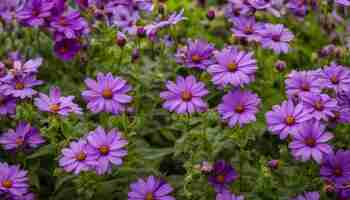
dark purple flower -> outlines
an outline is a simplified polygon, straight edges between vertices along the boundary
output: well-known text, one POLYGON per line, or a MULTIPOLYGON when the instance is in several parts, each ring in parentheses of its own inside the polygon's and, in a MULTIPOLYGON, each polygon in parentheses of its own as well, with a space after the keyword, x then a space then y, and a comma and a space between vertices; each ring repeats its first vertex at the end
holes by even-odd
POLYGON ((320 81, 322 82, 322 86, 329 89, 333 89, 337 92, 345 91, 349 91, 350 89, 350 70, 347 68, 343 66, 333 63, 329 66, 326 66, 322 71, 320 74, 320 81))
POLYGON ((311 120, 311 121, 303 123, 300 129, 298 129, 297 133, 293 135, 293 139, 289 146, 292 151, 292 153, 296 159, 299 159, 303 161, 308 161, 312 157, 316 162, 320 164, 324 155, 329 154, 333 152, 332 148, 327 142, 333 138, 333 134, 329 132, 325 131, 325 126, 316 121, 311 120))
POLYGON ((304 108, 303 104, 300 103, 295 105, 291 99, 287 101, 283 101, 281 105, 274 105, 272 111, 266 112, 266 120, 268 125, 268 129, 273 133, 271 134, 279 135, 280 139, 286 139, 289 134, 293 135, 296 134, 302 123, 307 121, 311 119, 313 115, 310 115, 310 111, 304 108))
POLYGON ((17 76, 12 79, 6 80, 2 86, 0 84, 0 91, 3 90, 5 95, 12 95, 13 97, 17 97, 22 99, 26 98, 30 98, 38 93, 32 87, 43 84, 43 81, 37 80, 35 75, 26 75, 24 76, 17 76))
POLYGON ((96 158, 97 164, 95 167, 97 174, 103 174, 108 173, 112 170, 112 165, 120 166, 123 163, 122 158, 127 155, 127 151, 125 148, 128 142, 124 139, 120 133, 114 129, 111 130, 107 133, 103 128, 99 127, 97 129, 89 133, 87 137, 88 146, 87 147, 87 155, 96 158))
POLYGON ((308 2, 303 0, 289 0, 286 6, 293 14, 300 17, 304 17, 307 13, 308 9, 308 2))
POLYGON ((6 163, 0 163, 0 190, 2 193, 6 193, 11 195, 14 196, 20 196, 25 195, 28 191, 28 182, 27 171, 23 170, 21 170, 19 166, 15 165, 9 165, 6 163))
POLYGON ((56 41, 54 45, 54 52, 56 56, 62 60, 67 61, 72 59, 77 55, 81 48, 81 45, 79 40, 75 39, 64 39, 60 41, 56 41))
POLYGON ((87 90, 83 91, 82 96, 88 103, 87 107, 94 113, 104 112, 108 112, 114 114, 119 114, 125 111, 128 104, 132 101, 132 97, 126 94, 131 90, 131 86, 126 83, 128 82, 119 77, 115 77, 110 73, 107 74, 99 73, 97 75, 97 81, 89 78, 84 81, 87 87, 87 90))
POLYGON ((223 160, 218 160, 220 161, 215 162, 211 174, 208 179, 210 183, 211 184, 212 184, 216 191, 217 192, 219 193, 224 191, 227 190, 228 184, 229 184, 236 180, 238 177, 239 176, 233 167, 228 163, 223 160))
POLYGON ((223 97, 222 103, 218 107, 218 111, 223 121, 228 122, 230 128, 234 127, 237 123, 240 126, 256 121, 256 116, 255 116, 258 111, 261 100, 257 95, 253 93, 248 91, 243 91, 239 89, 232 91, 227 94, 223 97))
POLYGON ((319 192, 304 192, 303 194, 298 196, 295 198, 289 199, 292 200, 318 200, 320 199, 320 195, 319 192))
POLYGON ((163 180, 157 178, 153 176, 150 176, 146 179, 139 179, 135 182, 130 185, 130 190, 128 194, 128 200, 175 200, 175 198, 169 194, 173 192, 173 188, 167 183, 163 180))
POLYGON ((192 113, 196 112, 200 112, 207 111, 208 104, 201 99, 208 94, 208 90, 205 87, 204 83, 196 80, 195 76, 190 76, 184 77, 180 76, 176 78, 176 82, 171 81, 167 81, 166 86, 167 90, 160 93, 161 98, 165 101, 163 105, 163 108, 168 110, 172 112, 174 111, 179 114, 192 113))
POLYGON ((36 148, 45 142, 45 141, 40 134, 39 130, 33 127, 28 123, 22 122, 21 122, 17 125, 16 130, 10 129, 6 132, 0 136, 0 144, 4 146, 2 147, 6 150, 13 150, 21 148, 24 149, 31 149, 36 148))
POLYGON ((339 150, 335 153, 332 153, 324 156, 324 157, 320 170, 320 175, 327 180, 337 184, 342 184, 347 182, 350 181, 350 151, 339 150))
POLYGON ((253 52, 248 53, 244 51, 240 51, 240 50, 234 47, 228 47, 219 52, 215 56, 217 63, 213 65, 209 66, 208 71, 212 76, 212 80, 215 85, 221 86, 225 86, 229 84, 236 87, 245 85, 251 82, 255 79, 255 75, 257 68, 256 61, 253 57, 253 52))
POLYGON ((288 76, 285 82, 286 86, 286 92, 289 98, 296 98, 294 97, 300 98, 305 95, 309 93, 320 93, 321 91, 321 84, 319 78, 319 72, 313 71, 292 71, 288 76))
POLYGON ((287 53, 289 50, 289 42, 293 41, 294 36, 292 32, 291 32, 281 24, 273 25, 275 24, 265 24, 263 28, 259 30, 261 37, 260 43, 261 43, 263 48, 266 48, 271 49, 276 53, 280 54, 281 53, 287 53))
POLYGON ((336 110, 337 106, 337 101, 326 94, 321 94, 307 93, 309 94, 305 94, 302 98, 302 103, 304 104, 304 108, 310 110, 310 113, 315 119, 328 121, 331 117, 334 117, 334 113, 332 113, 336 110))
POLYGON ((50 95, 48 97, 46 94, 40 93, 38 98, 35 98, 35 104, 38 108, 41 111, 48 112, 61 115, 62 116, 67 116, 71 113, 82 114, 81 108, 76 104, 73 101, 75 97, 73 96, 66 96, 68 97, 61 96, 61 92, 59 88, 57 87, 51 87, 50 91, 50 95))
POLYGON ((242 38, 247 40, 248 41, 260 41, 261 35, 260 37, 259 30, 264 27, 263 26, 261 23, 256 23, 255 18, 253 17, 238 17, 233 20, 234 27, 230 30, 232 31, 234 36, 238 38, 242 38))
POLYGON ((0 94, 0 116, 12 115, 15 114, 16 110, 16 99, 10 96, 6 96, 2 94, 0 94))
POLYGON ((17 18, 18 20, 26 25, 34 27, 39 27, 44 25, 45 23, 45 19, 51 16, 51 12, 50 12, 54 5, 54 2, 50 2, 45 0, 28 0, 25 5, 23 9, 20 10, 17 14, 17 18))
POLYGON ((282 60, 278 60, 277 62, 276 60, 275 67, 277 70, 278 71, 282 71, 287 67, 287 63, 286 62, 282 60))
POLYGON ((213 64, 214 64, 213 53, 215 49, 213 45, 203 40, 188 40, 187 45, 188 46, 178 49, 176 56, 177 63, 182 64, 189 68, 192 68, 205 69, 209 66, 213 64))
POLYGON ((70 172, 74 172, 74 174, 78 174, 83 171, 87 171, 93 169, 94 166, 97 165, 96 157, 90 155, 87 151, 87 144, 86 140, 81 139, 80 141, 70 143, 69 148, 66 148, 62 149, 62 156, 59 161, 59 165, 64 168, 65 171, 70 172))
POLYGON ((216 200, 244 200, 244 197, 242 196, 237 196, 227 191, 223 191, 225 192, 218 193, 216 197, 216 200))
POLYGON ((278 169, 280 165, 281 161, 280 163, 280 160, 272 160, 268 161, 268 167, 270 167, 272 169, 278 169))

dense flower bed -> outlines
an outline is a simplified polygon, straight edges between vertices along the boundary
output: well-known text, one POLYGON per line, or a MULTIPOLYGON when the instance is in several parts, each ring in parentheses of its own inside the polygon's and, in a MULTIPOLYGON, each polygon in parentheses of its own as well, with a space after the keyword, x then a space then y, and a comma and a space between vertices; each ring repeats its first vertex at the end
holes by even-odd
POLYGON ((111 200, 121 199, 136 200, 241 200, 245 199, 290 200, 350 199, 350 95, 349 28, 348 23, 350 0, 193 0, 0 0, 0 7, 0 120, 0 200, 42 200, 98 199, 111 200))

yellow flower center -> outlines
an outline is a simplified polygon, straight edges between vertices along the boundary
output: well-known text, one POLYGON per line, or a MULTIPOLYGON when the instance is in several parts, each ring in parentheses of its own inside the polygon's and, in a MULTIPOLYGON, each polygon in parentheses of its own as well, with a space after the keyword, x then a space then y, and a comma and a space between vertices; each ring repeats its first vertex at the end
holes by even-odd
POLYGON ((245 109, 242 105, 237 105, 235 108, 235 112, 239 113, 243 113, 245 109))
POLYGON ((152 192, 148 192, 146 195, 145 200, 154 200, 153 193, 152 192))
POLYGON ((295 124, 295 118, 292 116, 287 116, 286 121, 285 119, 286 124, 290 126, 294 124, 295 124))
POLYGON ((4 180, 2 183, 2 185, 3 187, 8 189, 11 188, 12 188, 13 184, 14 183, 10 180, 4 180))
POLYGON ((52 112, 57 113, 60 109, 60 105, 58 104, 53 104, 49 106, 49 108, 52 112))
POLYGON ((310 147, 314 147, 316 144, 316 142, 314 138, 309 138, 305 141, 306 145, 308 145, 310 147))
POLYGON ((192 98, 192 93, 188 91, 184 91, 181 93, 181 97, 183 101, 190 101, 192 98))
POLYGON ((222 183, 226 182, 225 181, 225 176, 223 175, 217 175, 216 178, 217 182, 222 183))
POLYGON ((236 63, 230 63, 230 65, 229 63, 227 67, 230 72, 235 72, 236 71, 238 66, 237 65, 236 63))
POLYGON ((192 56, 192 61, 196 63, 200 62, 202 60, 201 56, 200 56, 196 54, 192 56))
POLYGON ((25 86, 24 83, 20 82, 17 82, 15 85, 15 89, 20 90, 24 89, 25 86))
POLYGON ((75 158, 76 158, 76 160, 80 161, 84 161, 86 158, 86 154, 83 152, 81 152, 77 154, 75 158))
POLYGON ((316 110, 321 111, 324 109, 324 105, 322 101, 316 101, 315 106, 314 106, 316 110))
POLYGON ((102 93, 102 96, 107 99, 111 99, 113 97, 113 93, 111 89, 104 89, 102 93))
POLYGON ((23 139, 19 137, 20 138, 16 138, 15 142, 17 145, 21 145, 25 142, 24 141, 23 139))
POLYGON ((107 155, 108 154, 110 150, 108 146, 104 145, 102 145, 99 149, 100 154, 103 155, 107 155))
POLYGON ((339 82, 338 77, 337 79, 337 75, 336 77, 335 75, 330 78, 330 79, 333 84, 338 84, 339 82))

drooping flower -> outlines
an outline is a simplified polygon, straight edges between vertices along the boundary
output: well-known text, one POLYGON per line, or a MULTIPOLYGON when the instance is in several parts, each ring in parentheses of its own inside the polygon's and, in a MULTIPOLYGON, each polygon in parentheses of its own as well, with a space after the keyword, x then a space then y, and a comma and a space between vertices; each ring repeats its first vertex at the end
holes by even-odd
POLYGON ((46 141, 43 138, 40 134, 39 130, 33 127, 28 123, 24 122, 20 122, 17 126, 15 130, 14 129, 10 129, 6 132, 1 135, 0 138, 0 143, 6 151, 7 150, 12 150, 25 149, 23 150, 29 149, 33 149, 38 147, 46 141))
POLYGON ((332 148, 327 142, 333 138, 333 134, 329 132, 325 131, 325 126, 316 121, 311 120, 311 121, 303 123, 299 130, 293 135, 293 139, 289 146, 292 151, 292 153, 296 159, 299 159, 303 161, 308 161, 312 157, 316 162, 320 164, 324 155, 329 154, 333 152, 332 148))
POLYGON ((9 79, 5 80, 3 85, 0 85, 0 91, 3 90, 5 95, 12 95, 13 97, 17 97, 22 99, 29 98, 37 94, 37 91, 32 88, 33 87, 39 85, 40 85, 44 82, 36 79, 36 75, 23 75, 21 76, 17 76, 12 79, 9 79))
POLYGON ((82 114, 81 108, 76 104, 73 101, 75 97, 73 96, 66 96, 68 97, 61 96, 61 92, 59 88, 57 87, 52 87, 50 90, 50 94, 48 97, 46 94, 40 93, 38 98, 35 98, 35 104, 38 108, 41 111, 48 112, 61 115, 62 116, 67 116, 72 113, 81 114, 82 114))
POLYGON ((111 171, 113 165, 119 166, 123 163, 122 158, 127 155, 127 151, 125 148, 128 142, 124 139, 123 139, 121 134, 117 131, 113 129, 107 133, 103 128, 99 127, 97 129, 89 133, 87 137, 88 144, 87 149, 88 156, 94 157, 98 163, 95 167, 97 174, 103 174, 107 173, 111 171))
POLYGON ((2 193, 6 193, 15 196, 21 196, 26 194, 28 190, 28 182, 27 171, 23 170, 21 170, 19 166, 15 165, 9 165, 6 163, 0 163, 0 190, 2 193))
POLYGON ((237 196, 227 191, 223 191, 225 192, 218 193, 216 197, 216 200, 244 200, 244 197, 242 196, 237 196))
POLYGON ((54 2, 50 2, 45 0, 28 0, 25 5, 24 8, 19 11, 18 11, 16 16, 19 21, 24 24, 28 26, 37 27, 43 26, 45 23, 45 19, 51 16, 51 10, 54 6, 54 2))
POLYGON ((10 96, 7 96, 0 94, 0 116, 3 116, 15 114, 16 110, 16 99, 10 96))
POLYGON ((104 112, 108 112, 114 114, 119 114, 125 111, 128 104, 132 101, 132 97, 126 94, 131 90, 131 86, 126 83, 128 82, 119 77, 115 77, 110 73, 107 74, 99 73, 97 75, 97 81, 89 78, 85 80, 85 85, 86 83, 87 89, 82 94, 83 98, 88 102, 87 108, 94 113, 104 112))
POLYGON ((238 178, 238 175, 234 168, 230 164, 223 160, 218 160, 220 161, 215 162, 213 168, 210 175, 208 179, 210 183, 211 184, 212 184, 217 193, 224 192, 226 189, 227 191, 228 184, 232 183, 234 181, 238 178))
POLYGON ((208 94, 208 90, 205 87, 204 83, 196 80, 195 76, 190 76, 184 77, 180 76, 176 78, 176 82, 171 81, 167 81, 166 87, 167 91, 160 92, 160 96, 164 101, 163 108, 168 110, 172 112, 174 111, 179 114, 199 112, 207 111, 206 110, 208 106, 206 102, 204 102, 202 98, 208 94))
POLYGON ((292 71, 288 76, 285 82, 286 86, 286 92, 289 98, 295 98, 295 97, 299 98, 309 93, 320 93, 321 91, 321 84, 319 78, 319 73, 315 71, 292 71))
POLYGON ((320 198, 320 196, 319 192, 304 192, 304 193, 300 195, 295 198, 289 199, 292 200, 319 200, 320 198))
POLYGON ((337 101, 326 94, 321 94, 307 93, 309 94, 305 94, 302 98, 302 103, 304 104, 304 108, 310 110, 310 113, 315 119, 328 121, 331 117, 334 117, 334 111, 336 110, 337 106, 337 101))
POLYGON ((97 165, 96 161, 96 157, 90 155, 87 151, 87 144, 86 140, 80 139, 79 141, 75 141, 70 143, 69 148, 64 148, 62 151, 62 156, 59 161, 59 165, 64 168, 65 171, 69 172, 73 172, 74 174, 78 174, 83 171, 87 171, 93 169, 94 166, 97 165))
POLYGON ((257 95, 253 93, 248 91, 243 91, 238 89, 233 91, 232 91, 227 94, 223 97, 222 103, 218 107, 218 112, 220 113, 222 120, 228 122, 229 127, 233 127, 237 124, 240 126, 256 121, 256 116, 255 116, 258 111, 261 100, 257 95))
POLYGON ((343 66, 332 63, 330 66, 326 66, 322 71, 320 74, 320 81, 322 82, 322 86, 326 88, 333 89, 337 92, 345 91, 349 91, 350 89, 350 70, 343 66))
POLYGON ((188 40, 187 45, 187 46, 178 50, 176 55, 176 59, 179 64, 182 64, 189 68, 192 68, 205 69, 209 66, 213 64, 214 64, 213 55, 213 53, 215 49, 213 45, 203 40, 188 40))
POLYGON ((245 85, 251 82, 255 79, 255 74, 257 69, 256 60, 252 57, 254 53, 248 53, 240 50, 234 47, 227 47, 220 52, 215 55, 216 60, 218 64, 216 64, 209 66, 208 71, 212 76, 212 80, 215 85, 223 86, 230 85, 236 87, 245 85))
POLYGON ((171 195, 172 190, 173 192, 173 188, 167 183, 163 180, 155 177, 154 176, 150 176, 146 179, 139 179, 135 182, 130 185, 130 190, 128 194, 128 200, 174 200, 176 199, 172 196, 171 195))
POLYGON ((233 20, 234 27, 230 30, 232 31, 234 36, 238 38, 242 38, 247 40, 248 41, 256 41, 256 42, 260 41, 261 36, 260 35, 258 31, 264 26, 260 23, 258 23, 256 22, 254 17, 238 17, 233 20))
POLYGON ((299 103, 295 105, 291 99, 287 101, 283 101, 281 105, 274 105, 272 111, 266 112, 266 120, 268 125, 268 129, 270 130, 272 134, 279 135, 280 139, 286 139, 289 134, 294 135, 300 127, 302 123, 307 121, 311 119, 313 115, 310 115, 310 111, 304 108, 303 104, 299 103))
POLYGON ((76 39, 63 39, 59 41, 56 41, 54 45, 54 50, 55 56, 64 61, 68 61, 73 59, 78 53, 80 51, 81 47, 80 41, 76 39))
POLYGON ((293 40, 294 36, 292 32, 291 32, 281 24, 273 25, 275 24, 265 24, 263 28, 259 30, 259 32, 261 36, 260 43, 261 43, 263 48, 266 48, 271 49, 276 53, 278 54, 283 53, 287 53, 289 50, 289 43, 293 40))
POLYGON ((342 184, 347 182, 350 181, 350 151, 338 150, 337 152, 325 155, 320 169, 320 175, 327 180, 337 184, 342 184))

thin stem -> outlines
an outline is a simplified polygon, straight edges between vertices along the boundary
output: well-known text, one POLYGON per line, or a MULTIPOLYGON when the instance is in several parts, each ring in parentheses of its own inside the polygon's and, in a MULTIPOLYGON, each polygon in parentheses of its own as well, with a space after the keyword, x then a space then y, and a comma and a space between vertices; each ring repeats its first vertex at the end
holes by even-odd
POLYGON ((121 50, 121 52, 118 63, 118 66, 119 68, 122 62, 122 59, 124 55, 124 47, 122 47, 121 50))

